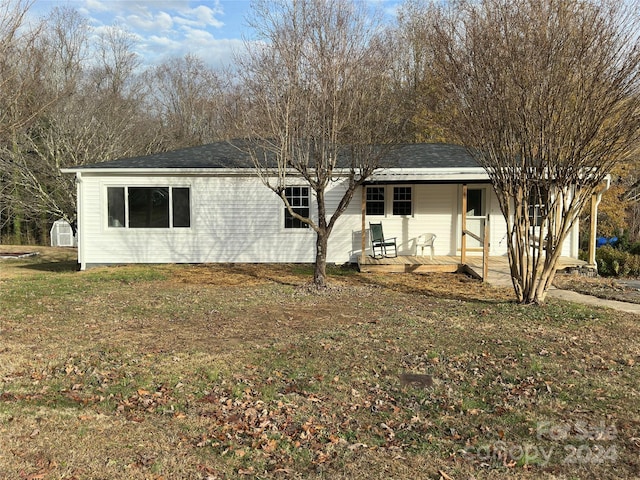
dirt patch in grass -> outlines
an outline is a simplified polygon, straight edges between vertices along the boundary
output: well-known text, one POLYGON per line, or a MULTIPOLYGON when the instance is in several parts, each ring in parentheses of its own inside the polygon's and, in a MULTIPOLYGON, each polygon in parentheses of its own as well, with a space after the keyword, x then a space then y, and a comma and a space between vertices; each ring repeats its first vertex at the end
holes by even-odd
POLYGON ((310 286, 312 267, 296 265, 125 266, 77 272, 47 254, 0 265, 0 474, 1 478, 220 479, 243 478, 334 478, 338 479, 417 478, 631 478, 640 476, 639 346, 640 330, 636 316, 551 300, 544 308, 515 305, 510 289, 496 289, 462 275, 362 275, 349 268, 330 268, 330 288, 319 291, 310 286), (403 381, 409 375, 430 375, 432 385, 403 381))

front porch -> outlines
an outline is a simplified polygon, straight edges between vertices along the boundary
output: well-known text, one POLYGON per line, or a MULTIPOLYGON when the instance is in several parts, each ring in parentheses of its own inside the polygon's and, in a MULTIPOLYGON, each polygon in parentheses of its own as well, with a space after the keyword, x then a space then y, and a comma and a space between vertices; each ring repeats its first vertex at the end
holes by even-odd
MULTIPOLYGON (((361 272, 366 273, 428 273, 433 272, 450 273, 465 271, 482 279, 483 257, 480 255, 470 255, 468 252, 463 265, 460 256, 434 256, 433 260, 428 256, 399 256, 392 258, 374 258, 368 255, 359 258, 358 265, 361 272)), ((505 277, 510 282, 508 257, 503 256, 489 256, 488 261, 487 281, 491 283, 505 283, 505 277)), ((558 270, 577 267, 587 267, 587 262, 569 257, 560 257, 558 270)))
POLYGON ((434 256, 433 260, 428 256, 409 256, 403 255, 395 257, 374 258, 369 255, 363 257, 359 257, 358 264, 359 270, 364 273, 410 273, 449 272, 447 273, 457 272, 460 266, 460 256, 434 256))

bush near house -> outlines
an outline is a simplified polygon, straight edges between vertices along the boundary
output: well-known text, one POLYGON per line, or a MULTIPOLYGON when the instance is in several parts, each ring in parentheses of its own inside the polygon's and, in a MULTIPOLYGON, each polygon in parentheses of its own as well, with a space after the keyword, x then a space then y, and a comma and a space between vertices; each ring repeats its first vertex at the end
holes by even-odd
POLYGON ((596 250, 596 259, 599 274, 605 276, 640 276, 640 256, 634 252, 640 252, 640 245, 634 244, 629 252, 607 245, 601 247, 596 250))

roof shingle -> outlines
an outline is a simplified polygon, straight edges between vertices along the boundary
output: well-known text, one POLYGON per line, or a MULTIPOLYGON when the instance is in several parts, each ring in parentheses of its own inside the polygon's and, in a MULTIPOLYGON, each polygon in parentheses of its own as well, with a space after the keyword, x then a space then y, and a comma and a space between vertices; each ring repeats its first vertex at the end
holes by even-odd
MULTIPOLYGON (((204 145, 144 156, 133 157, 75 167, 73 170, 110 169, 239 169, 253 168, 254 164, 246 151, 242 150, 243 142, 233 142, 221 141, 204 145)), ((387 154, 383 163, 385 168, 473 168, 479 166, 463 146, 448 144, 427 144, 423 143, 398 145, 387 154)))

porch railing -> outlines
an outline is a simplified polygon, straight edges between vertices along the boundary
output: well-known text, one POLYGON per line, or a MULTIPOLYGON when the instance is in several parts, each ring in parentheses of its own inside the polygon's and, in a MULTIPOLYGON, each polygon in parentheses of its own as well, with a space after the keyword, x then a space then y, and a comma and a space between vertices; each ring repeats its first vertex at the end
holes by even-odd
POLYGON ((466 228, 466 215, 462 214, 462 229, 461 252, 461 265, 466 265, 466 239, 468 235, 482 244, 482 280, 485 282, 488 274, 489 246, 490 247, 489 239, 490 237, 489 214, 482 220, 484 224, 482 238, 466 228))

